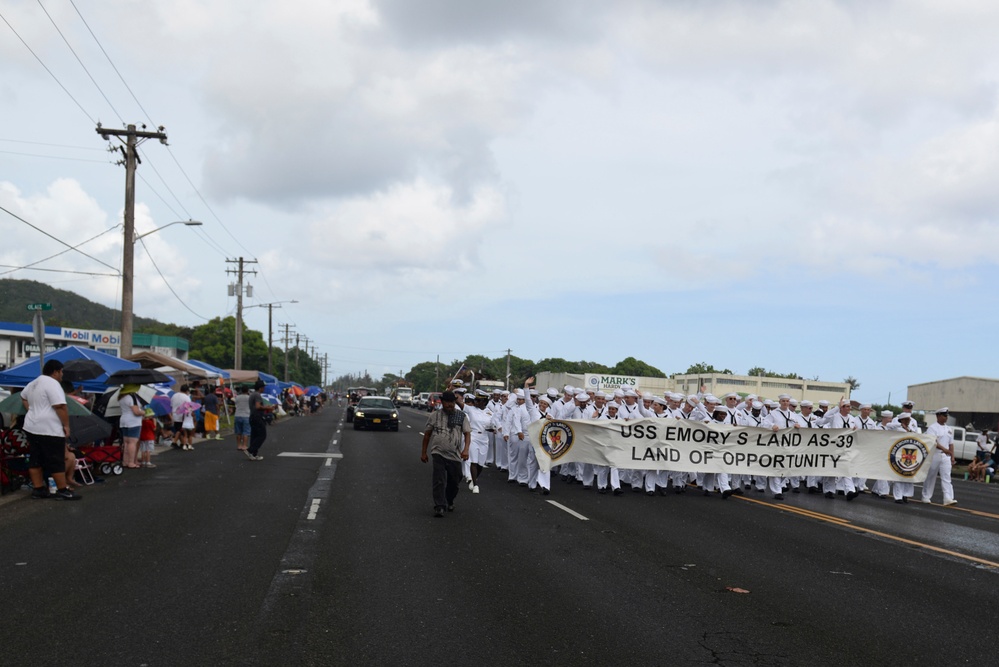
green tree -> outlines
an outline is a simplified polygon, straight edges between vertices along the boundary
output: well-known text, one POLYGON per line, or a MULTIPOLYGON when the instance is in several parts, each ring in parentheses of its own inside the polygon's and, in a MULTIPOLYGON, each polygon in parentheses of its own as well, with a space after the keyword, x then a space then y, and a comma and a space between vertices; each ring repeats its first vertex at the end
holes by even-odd
MULTIPOLYGON (((207 323, 194 328, 191 335, 190 357, 223 368, 235 368, 235 318, 231 316, 224 318, 215 318, 207 323)), ((262 333, 248 328, 243 324, 243 346, 242 365, 243 369, 262 370, 266 369, 267 359, 267 348, 262 333)))
POLYGON ((848 376, 842 381, 850 385, 851 391, 855 391, 860 388, 861 384, 857 379, 852 376, 848 376))
POLYGON ((443 383, 450 379, 450 376, 445 377, 447 371, 445 365, 432 361, 426 361, 415 365, 405 374, 405 378, 414 384, 414 391, 419 392, 430 392, 439 390, 438 383, 443 383))
POLYGON ((633 357, 627 357, 612 368, 609 372, 618 375, 665 378, 667 375, 660 370, 642 361, 638 360, 633 357))
POLYGON ((714 366, 703 362, 691 365, 683 375, 695 375, 718 374, 734 374, 730 369, 716 369, 714 366))

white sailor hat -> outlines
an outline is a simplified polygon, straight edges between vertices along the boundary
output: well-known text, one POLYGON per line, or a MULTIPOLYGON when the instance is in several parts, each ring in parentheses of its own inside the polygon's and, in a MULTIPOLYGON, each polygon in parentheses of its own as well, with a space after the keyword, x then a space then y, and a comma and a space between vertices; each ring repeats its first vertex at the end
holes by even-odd
POLYGON ((935 411, 935 414, 940 415, 940 414, 949 415, 949 409, 948 407, 944 407, 935 411))
POLYGON ((608 402, 606 407, 609 409, 613 408, 615 410, 620 408, 620 405, 615 401, 611 401, 609 402, 608 402))
POLYGON ((499 393, 501 393, 501 396, 509 396, 510 392, 507 390, 503 390, 499 393))
POLYGON ((693 406, 697 406, 699 402, 696 396, 695 395, 691 395, 686 398, 686 402, 690 405, 693 406))
POLYGON ((479 389, 475 391, 475 393, 476 397, 487 398, 491 395, 483 390, 479 389))
POLYGON ((797 407, 799 404, 799 402, 795 399, 791 398, 793 399, 790 399, 790 405, 793 407, 797 407))
POLYGON ((553 398, 558 398, 558 390, 553 387, 549 387, 546 392, 547 395, 553 398))
POLYGON ((846 406, 852 406, 850 399, 842 399, 839 403, 840 408, 841 407, 846 406))
POLYGON ((818 402, 819 407, 828 407, 831 403, 827 400, 823 399, 818 402))
POLYGON ((574 394, 575 392, 575 388, 570 385, 565 385, 563 388, 563 393, 568 394, 574 394))
POLYGON ((460 379, 456 379, 452 381, 452 385, 455 387, 460 387, 464 386, 464 382, 460 379))
POLYGON ((614 390, 613 394, 616 400, 618 398, 623 398, 625 395, 625 391, 619 388, 614 390))
POLYGON ((881 412, 880 416, 883 418, 889 418, 894 417, 894 413, 890 410, 885 410, 881 412))
POLYGON ((904 407, 910 407, 914 406, 914 405, 913 401, 907 400, 900 404, 904 407))
POLYGON ((870 403, 863 403, 859 406, 860 408, 861 409, 872 409, 872 404, 870 403))
POLYGON ((602 391, 597 391, 594 395, 595 398, 605 398, 608 396, 602 391))
POLYGON ((770 399, 765 399, 763 402, 766 407, 771 408, 775 407, 777 404, 773 401, 770 399))
POLYGON ((730 392, 726 394, 725 394, 723 398, 728 399, 733 398, 738 399, 739 395, 735 392, 730 392))
POLYGON ((532 388, 531 390, 530 388, 530 395, 532 396, 536 396, 538 395, 538 391, 536 389, 532 388))
POLYGON ((713 403, 717 404, 722 402, 716 397, 712 394, 706 394, 703 398, 704 403, 713 403))
POLYGON ((751 394, 746 395, 746 400, 748 401, 752 401, 757 399, 759 397, 755 394, 751 394))
POLYGON ((726 407, 719 404, 714 407, 712 411, 714 413, 722 412, 728 414, 728 410, 726 407))
POLYGON ((637 392, 633 389, 628 388, 630 389, 625 390, 623 395, 626 397, 636 397, 637 399, 638 395, 637 392))
POLYGON ((501 394, 501 390, 497 388, 496 388, 492 390, 492 395, 501 394))
POLYGON ((545 394, 546 395, 541 395, 539 398, 539 404, 542 402, 547 403, 545 404, 551 405, 553 401, 552 398, 545 394))
POLYGON ((813 407, 813 403, 809 400, 805 399, 807 400, 802 400, 800 403, 800 407, 804 408, 806 407, 810 408, 813 407))
POLYGON ((751 404, 752 409, 757 410, 761 410, 763 407, 763 403, 762 403, 758 400, 753 400, 751 404))
POLYGON ((456 394, 464 394, 466 391, 466 389, 462 387, 455 387, 452 391, 456 394))
POLYGON ((589 395, 584 392, 580 392, 574 395, 575 400, 584 402, 588 402, 590 399, 589 395))
POLYGON ((663 398, 658 397, 654 397, 653 400, 654 403, 665 407, 666 406, 668 405, 666 400, 663 398))
POLYGON ((778 396, 778 400, 790 400, 791 398, 790 394, 783 393, 778 396))
POLYGON ((898 415, 897 419, 900 420, 905 419, 909 419, 912 417, 911 413, 903 412, 902 412, 898 415))
POLYGON ((525 397, 523 390, 523 389, 518 388, 514 392, 518 400, 519 399, 524 399, 525 397))
POLYGON ((596 391, 595 389, 591 387, 591 388, 584 389, 587 394, 593 395, 597 392, 596 391))
POLYGON ((650 392, 643 392, 642 397, 641 395, 642 400, 654 400, 655 396, 650 392))

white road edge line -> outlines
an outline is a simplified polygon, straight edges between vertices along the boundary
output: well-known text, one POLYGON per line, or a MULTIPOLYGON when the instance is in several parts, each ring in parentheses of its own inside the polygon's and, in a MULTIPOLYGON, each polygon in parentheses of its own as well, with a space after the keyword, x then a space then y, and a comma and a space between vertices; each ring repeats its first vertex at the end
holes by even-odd
POLYGON ((551 500, 547 500, 548 503, 574 516, 579 519, 584 521, 588 521, 588 518, 561 504, 555 501, 551 500))
POLYGON ((308 515, 306 520, 315 520, 317 515, 318 510, 322 500, 318 498, 314 498, 308 515))

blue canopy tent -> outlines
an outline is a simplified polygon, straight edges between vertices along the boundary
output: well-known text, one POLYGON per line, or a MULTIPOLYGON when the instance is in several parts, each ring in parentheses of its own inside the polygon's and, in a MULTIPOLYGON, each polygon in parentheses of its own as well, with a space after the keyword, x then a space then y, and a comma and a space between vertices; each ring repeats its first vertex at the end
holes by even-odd
POLYGON ((214 366, 205 362, 193 359, 186 359, 186 363, 196 366, 203 369, 217 374, 226 380, 230 380, 230 373, 223 369, 214 366))
MULTIPOLYGON (((73 359, 90 359, 101 365, 105 372, 97 378, 74 384, 82 385, 84 392, 102 393, 108 388, 107 381, 110 374, 116 371, 139 368, 139 363, 122 359, 118 357, 87 348, 76 346, 67 346, 45 355, 46 360, 55 359, 64 364, 73 359)), ((0 372, 0 386, 23 387, 42 374, 39 357, 33 357, 5 371, 0 372)))

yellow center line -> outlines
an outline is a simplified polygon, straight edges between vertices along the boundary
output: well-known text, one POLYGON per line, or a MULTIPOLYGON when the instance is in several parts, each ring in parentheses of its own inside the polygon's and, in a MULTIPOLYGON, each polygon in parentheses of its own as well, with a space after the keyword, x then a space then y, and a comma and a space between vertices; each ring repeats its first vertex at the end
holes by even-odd
MULTIPOLYGON (((933 545, 853 524, 846 520, 816 512, 744 497, 735 496, 741 500, 765 506, 779 510, 786 511, 858 531, 929 550, 990 567, 999 568, 999 563, 979 558, 933 545)), ((975 510, 966 510, 972 512, 975 510)))
POLYGON ((824 514, 810 510, 787 505, 778 505, 764 501, 742 496, 734 496, 743 501, 774 507, 808 517, 841 524, 846 525, 852 524, 849 520, 824 514))

